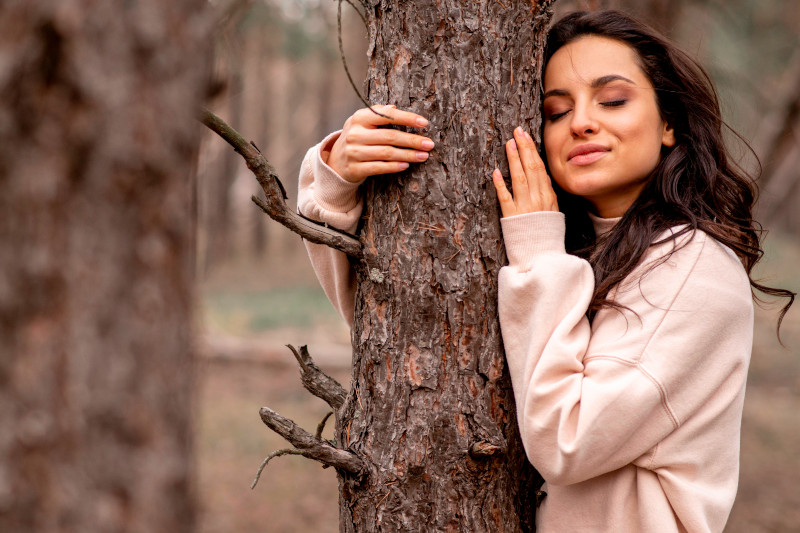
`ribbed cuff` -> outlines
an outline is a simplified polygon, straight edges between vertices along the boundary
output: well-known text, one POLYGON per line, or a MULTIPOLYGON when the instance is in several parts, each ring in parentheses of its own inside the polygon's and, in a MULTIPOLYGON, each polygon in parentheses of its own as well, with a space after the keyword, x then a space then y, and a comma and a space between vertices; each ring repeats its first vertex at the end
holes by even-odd
POLYGON ((331 168, 322 157, 322 149, 332 144, 342 131, 338 131, 329 135, 319 144, 313 161, 314 187, 314 199, 320 207, 326 210, 336 212, 347 212, 355 208, 358 203, 358 188, 362 182, 354 183, 347 181, 331 168))
POLYGON ((555 211, 543 211, 502 218, 501 223, 506 250, 510 266, 529 266, 536 255, 544 253, 566 253, 565 246, 565 218, 563 213, 555 211))

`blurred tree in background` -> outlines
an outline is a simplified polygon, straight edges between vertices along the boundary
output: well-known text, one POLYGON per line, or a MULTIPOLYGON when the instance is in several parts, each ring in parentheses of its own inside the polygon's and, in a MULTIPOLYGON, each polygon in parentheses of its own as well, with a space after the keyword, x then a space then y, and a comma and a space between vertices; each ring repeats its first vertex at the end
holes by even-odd
POLYGON ((111 0, 10 0, 0 3, 0 347, 0 531, 8 533, 65 532, 190 532, 196 525, 192 481, 193 315, 192 311, 194 234, 191 183, 200 140, 195 114, 208 92, 210 76, 210 24, 204 0, 111 0))

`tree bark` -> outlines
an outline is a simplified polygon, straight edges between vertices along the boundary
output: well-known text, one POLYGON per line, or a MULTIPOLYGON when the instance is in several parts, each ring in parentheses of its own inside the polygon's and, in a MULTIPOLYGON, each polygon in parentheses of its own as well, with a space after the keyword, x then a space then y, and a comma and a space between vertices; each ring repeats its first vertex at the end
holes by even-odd
POLYGON ((505 167, 504 143, 518 124, 537 134, 540 126, 539 91, 542 50, 551 1, 466 2, 455 0, 405 2, 382 0, 368 8, 372 36, 369 50, 368 99, 374 103, 390 103, 419 113, 431 120, 426 132, 437 143, 429 161, 397 176, 368 180, 365 189, 365 210, 361 232, 363 258, 355 267, 359 284, 352 337, 354 348, 353 387, 341 412, 337 441, 366 461, 369 475, 358 479, 340 471, 340 528, 341 532, 396 531, 533 531, 538 475, 527 462, 518 433, 512 389, 505 363, 497 315, 497 272, 506 259, 499 226, 499 210, 489 174, 496 164, 505 167))
POLYGON ((207 2, 200 0, 152 0, 95 2, 91 0, 10 0, 0 4, 0 220, 0 494, 0 532, 190 532, 195 527, 190 470, 192 464, 190 410, 193 363, 191 339, 192 231, 192 170, 200 135, 194 115, 208 89, 210 54, 207 2))

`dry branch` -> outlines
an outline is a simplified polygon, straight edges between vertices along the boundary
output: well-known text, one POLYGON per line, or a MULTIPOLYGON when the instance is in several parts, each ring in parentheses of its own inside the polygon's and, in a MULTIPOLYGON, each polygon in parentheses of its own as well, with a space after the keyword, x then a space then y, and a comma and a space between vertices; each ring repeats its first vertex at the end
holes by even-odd
POLYGON ((366 469, 361 459, 354 454, 335 447, 325 441, 318 439, 301 428, 291 420, 286 418, 267 407, 261 407, 260 414, 262 421, 271 429, 289 442, 305 457, 359 476, 365 473, 366 469))
POLYGON ((303 453, 295 449, 286 448, 274 451, 265 458, 259 467, 253 481, 250 486, 251 490, 255 488, 258 482, 263 471, 270 461, 275 458, 285 455, 303 455, 303 453))
POLYGON ((357 258, 361 256, 361 245, 357 238, 349 234, 308 219, 292 211, 287 205, 285 191, 273 167, 253 143, 247 141, 235 130, 211 112, 203 110, 201 120, 207 127, 216 133, 232 146, 244 159, 248 167, 254 174, 266 196, 265 201, 256 197, 251 198, 267 215, 310 242, 326 245, 357 258))
POLYGON ((339 382, 326 374, 315 364, 308 351, 305 345, 300 347, 299 352, 293 345, 287 345, 294 355, 298 362, 301 368, 301 381, 304 387, 312 394, 323 400, 335 410, 337 410, 344 404, 346 397, 346 392, 339 382))
POLYGON ((320 422, 317 427, 317 428, 315 436, 318 440, 322 440, 322 433, 324 430, 326 423, 329 418, 334 413, 331 411, 329 411, 320 422))

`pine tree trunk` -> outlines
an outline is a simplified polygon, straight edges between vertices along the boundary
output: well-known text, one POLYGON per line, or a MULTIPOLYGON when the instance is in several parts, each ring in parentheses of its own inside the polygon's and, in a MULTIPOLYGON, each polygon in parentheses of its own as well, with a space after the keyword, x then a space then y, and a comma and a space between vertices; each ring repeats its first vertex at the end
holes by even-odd
POLYGON ((0 532, 190 532, 194 527, 190 472, 192 460, 190 414, 192 375, 191 323, 192 241, 192 170, 201 128, 193 119, 208 86, 209 28, 205 0, 112 0, 8 0, 0 7, 0 265, 0 532))
POLYGON ((467 2, 454 0, 404 2, 383 0, 372 7, 367 98, 374 103, 390 103, 425 115, 431 123, 426 132, 437 144, 429 161, 397 177, 367 180, 362 236, 365 258, 356 267, 359 285, 353 334, 354 355, 353 388, 343 409, 337 439, 371 465, 364 480, 341 476, 340 527, 341 532, 401 531, 510 532, 534 530, 535 492, 541 480, 526 460, 518 433, 512 390, 505 363, 497 315, 497 272, 506 260, 499 226, 499 210, 489 175, 496 164, 505 167, 504 143, 518 124, 535 133, 539 128, 539 70, 550 1, 467 2))

